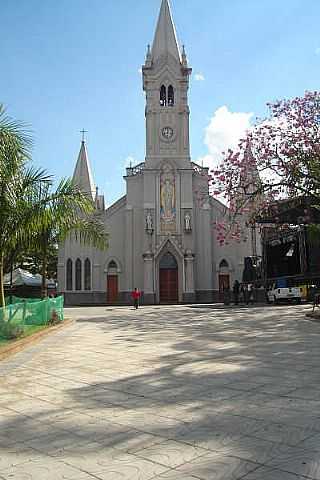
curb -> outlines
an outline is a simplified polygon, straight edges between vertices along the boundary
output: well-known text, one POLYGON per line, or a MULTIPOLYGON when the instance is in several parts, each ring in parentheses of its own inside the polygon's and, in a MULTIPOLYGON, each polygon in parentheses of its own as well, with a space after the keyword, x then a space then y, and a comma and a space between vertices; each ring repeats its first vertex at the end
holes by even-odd
POLYGON ((65 327, 70 325, 74 323, 74 319, 67 319, 60 324, 53 326, 49 327, 38 332, 25 338, 18 340, 7 346, 0 348, 0 362, 5 359, 23 350, 29 346, 31 346, 39 341, 44 337, 49 336, 50 334, 60 330, 65 327))

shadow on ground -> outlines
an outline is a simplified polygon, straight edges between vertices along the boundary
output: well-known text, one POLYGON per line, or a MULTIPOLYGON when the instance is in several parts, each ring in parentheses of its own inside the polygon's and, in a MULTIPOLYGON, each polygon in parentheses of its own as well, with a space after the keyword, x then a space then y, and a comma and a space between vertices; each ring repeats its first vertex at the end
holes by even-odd
MULTIPOLYGON (((59 362, 53 370, 42 372, 62 379, 61 387, 58 381, 40 409, 41 395, 31 395, 35 408, 26 409, 25 404, 14 398, 12 403, 0 402, 0 407, 8 408, 13 414, 1 424, 0 449, 10 448, 17 440, 43 454, 59 456, 92 453, 92 443, 96 445, 96 450, 116 449, 138 455, 146 449, 169 440, 177 441, 182 449, 189 445, 254 463, 252 470, 263 465, 273 465, 272 460, 284 455, 287 463, 298 455, 295 447, 304 445, 304 440, 320 433, 320 417, 316 414, 320 406, 320 389, 310 390, 310 385, 316 385, 319 377, 318 356, 320 327, 304 320, 305 307, 251 308, 214 309, 204 306, 197 308, 182 307, 131 311, 125 314, 120 311, 108 313, 108 318, 91 318, 78 320, 79 330, 73 330, 78 345, 82 350, 77 371, 75 364, 69 371, 59 362), (4 434, 9 441, 1 440, 4 434)), ((23 381, 18 389, 23 392, 23 381)), ((75 363, 78 357, 74 349, 75 363)))

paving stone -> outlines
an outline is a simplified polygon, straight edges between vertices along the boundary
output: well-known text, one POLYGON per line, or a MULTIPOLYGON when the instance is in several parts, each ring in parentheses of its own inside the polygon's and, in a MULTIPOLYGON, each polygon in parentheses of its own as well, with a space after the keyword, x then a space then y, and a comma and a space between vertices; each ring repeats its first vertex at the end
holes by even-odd
POLYGON ((5 446, 3 440, 4 439, 11 444, 21 442, 29 441, 35 438, 38 438, 44 435, 46 431, 42 424, 40 422, 32 421, 26 417, 14 417, 14 420, 6 423, 0 430, 0 445, 5 446))
POLYGON ((40 479, 51 480, 93 480, 92 476, 79 470, 78 468, 74 468, 66 464, 47 457, 47 458, 16 465, 0 472, 0 475, 6 480, 36 480, 40 479))
POLYGON ((47 455, 52 455, 59 450, 63 448, 67 448, 69 446, 75 446, 80 445, 89 441, 82 437, 74 435, 69 432, 65 431, 58 431, 54 430, 50 432, 32 439, 33 440, 28 440, 27 444, 31 447, 38 451, 42 452, 47 455))
POLYGON ((293 451, 288 453, 282 453, 278 456, 273 459, 268 463, 269 465, 288 472, 310 478, 314 480, 320 480, 320 456, 318 451, 314 451, 299 449, 293 449, 293 451))
POLYGON ((101 480, 121 480, 125 479, 136 480, 148 480, 153 478, 158 475, 167 471, 168 467, 139 458, 133 455, 121 454, 118 451, 116 454, 104 453, 96 460, 96 463, 92 462, 92 458, 86 458, 83 463, 81 463, 86 471, 88 471, 101 480))
MULTIPOLYGON (((164 438, 159 436, 147 434, 143 432, 134 430, 128 430, 126 437, 121 438, 121 442, 113 443, 115 449, 123 450, 125 452, 131 453, 135 453, 140 450, 163 442, 164 438)), ((106 443, 100 440, 97 441, 106 447, 106 443)))
POLYGON ((177 468, 178 471, 185 474, 185 475, 194 476, 203 480, 238 480, 251 471, 254 471, 258 466, 257 464, 241 460, 237 458, 226 456, 219 453, 211 453, 177 468))
POLYGON ((264 426, 252 433, 253 436, 257 437, 262 439, 285 444, 291 446, 295 446, 312 435, 312 430, 307 427, 307 428, 292 426, 286 424, 276 423, 266 423, 264 426))
POLYGON ((136 457, 130 457, 122 452, 111 447, 106 447, 96 442, 84 442, 77 445, 70 445, 59 449, 53 454, 55 459, 72 466, 72 467, 92 473, 106 469, 111 461, 113 461, 133 459, 136 457))
POLYGON ((187 476, 183 473, 179 472, 175 470, 171 470, 159 476, 155 477, 151 480, 197 480, 195 476, 191 476, 187 475, 187 476))
POLYGON ((259 467, 259 468, 245 476, 240 480, 248 480, 305 480, 305 477, 298 476, 284 471, 266 467, 259 467))
POLYGON ((34 450, 35 449, 30 448, 24 444, 17 444, 11 447, 7 446, 6 448, 0 448, 0 471, 10 468, 14 466, 28 462, 31 460, 39 459, 39 453, 34 450))
POLYGON ((218 451, 225 454, 245 460, 252 461, 260 464, 264 464, 276 457, 282 452, 285 453, 293 449, 291 447, 281 444, 263 440, 253 437, 247 436, 243 436, 231 441, 226 445, 217 448, 218 451))
POLYGON ((298 444, 298 447, 303 449, 312 450, 320 452, 320 433, 316 433, 318 434, 313 435, 305 440, 298 444))
POLYGON ((229 416, 222 415, 213 417, 211 420, 207 418, 201 422, 197 422, 196 426, 190 427, 188 431, 179 433, 175 437, 177 440, 211 450, 219 450, 231 443, 236 442, 240 442, 240 438, 245 435, 253 434, 256 431, 261 428, 261 421, 256 420, 243 417, 229 416))
POLYGON ((208 453, 208 451, 200 448, 188 445, 183 444, 175 441, 170 440, 159 444, 154 445, 148 448, 142 450, 138 450, 135 454, 136 456, 173 468, 195 459, 208 453))

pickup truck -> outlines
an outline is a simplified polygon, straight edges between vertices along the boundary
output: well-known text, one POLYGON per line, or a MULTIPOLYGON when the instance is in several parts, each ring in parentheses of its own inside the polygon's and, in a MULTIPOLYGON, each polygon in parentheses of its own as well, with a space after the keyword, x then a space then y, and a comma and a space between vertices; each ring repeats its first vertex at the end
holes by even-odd
POLYGON ((294 287, 280 288, 272 287, 267 293, 267 298, 269 303, 273 303, 275 304, 283 302, 292 302, 300 304, 302 300, 303 292, 302 288, 298 287, 294 287))

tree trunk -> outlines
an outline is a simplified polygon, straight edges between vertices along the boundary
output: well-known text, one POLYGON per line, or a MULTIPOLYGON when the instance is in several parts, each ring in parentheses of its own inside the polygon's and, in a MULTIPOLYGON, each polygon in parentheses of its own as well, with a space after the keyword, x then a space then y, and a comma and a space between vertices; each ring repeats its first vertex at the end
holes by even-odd
POLYGON ((4 307, 5 305, 4 285, 4 255, 2 254, 0 254, 0 307, 4 307))
POLYGON ((12 304, 12 298, 13 294, 12 296, 13 286, 13 267, 14 267, 13 263, 13 259, 11 260, 10 271, 10 304, 12 304))
POLYGON ((43 234, 42 245, 42 282, 41 293, 42 299, 46 298, 47 296, 47 287, 46 282, 47 270, 48 256, 47 249, 48 251, 47 238, 47 234, 45 233, 43 234))

